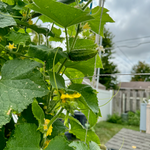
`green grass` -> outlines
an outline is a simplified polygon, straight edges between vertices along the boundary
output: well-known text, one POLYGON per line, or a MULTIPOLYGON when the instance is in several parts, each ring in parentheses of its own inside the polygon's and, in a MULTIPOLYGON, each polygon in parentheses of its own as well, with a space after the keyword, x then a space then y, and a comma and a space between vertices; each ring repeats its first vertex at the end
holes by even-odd
POLYGON ((95 131, 98 136, 99 136, 101 144, 104 144, 108 141, 117 133, 123 128, 125 128, 133 130, 139 131, 139 127, 135 126, 127 125, 116 124, 102 121, 102 122, 97 123, 95 127, 95 131))

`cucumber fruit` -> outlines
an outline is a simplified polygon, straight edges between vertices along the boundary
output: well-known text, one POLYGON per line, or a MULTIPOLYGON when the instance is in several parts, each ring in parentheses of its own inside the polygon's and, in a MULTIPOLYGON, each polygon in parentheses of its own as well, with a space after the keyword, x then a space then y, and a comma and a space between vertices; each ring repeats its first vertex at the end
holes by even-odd
POLYGON ((77 49, 75 50, 71 50, 68 54, 68 55, 70 59, 70 60, 75 61, 82 61, 87 60, 95 56, 98 52, 98 50, 94 49, 77 49))

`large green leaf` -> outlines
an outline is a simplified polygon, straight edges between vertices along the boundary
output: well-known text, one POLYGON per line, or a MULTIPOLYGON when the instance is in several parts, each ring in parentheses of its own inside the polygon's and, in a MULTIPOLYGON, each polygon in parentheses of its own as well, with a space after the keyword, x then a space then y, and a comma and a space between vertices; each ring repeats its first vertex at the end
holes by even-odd
POLYGON ((44 34, 46 36, 50 36, 54 37, 54 35, 49 29, 42 27, 40 27, 36 25, 30 25, 26 22, 21 21, 17 19, 15 19, 16 23, 19 25, 20 25, 24 26, 33 30, 39 34, 44 34))
POLYGON ((50 83, 51 83, 51 85, 55 88, 57 87, 58 89, 64 89, 65 88, 65 81, 64 81, 64 78, 58 74, 55 73, 53 74, 53 72, 49 72, 49 75, 50 75, 50 83), (56 84, 55 84, 55 81, 56 81, 56 84), (56 85, 57 84, 57 85, 56 85))
POLYGON ((26 124, 21 124, 17 125, 14 133, 13 137, 11 137, 8 141, 6 146, 4 150, 40 150, 39 144, 41 139, 41 135, 40 134, 37 130, 37 128, 35 124, 30 124, 24 123, 26 124))
POLYGON ((68 27, 72 25, 77 24, 88 20, 95 19, 87 12, 85 12, 81 10, 70 6, 62 3, 56 2, 52 0, 45 0, 41 1, 37 0, 34 0, 34 4, 27 5, 27 7, 31 8, 31 9, 41 13, 52 19, 54 21, 64 27, 68 27))
MULTIPOLYGON (((93 9, 92 10, 92 15, 95 19, 91 21, 88 21, 89 26, 90 24, 91 30, 92 30, 96 33, 99 34, 100 19, 101 13, 101 8, 98 6, 93 9)), ((105 8, 104 7, 101 21, 100 35, 103 36, 103 32, 104 26, 107 22, 114 22, 114 20, 107 14, 108 10, 105 8)))
POLYGON ((74 148, 76 150, 90 150, 86 144, 84 142, 80 141, 73 141, 73 142, 69 144, 69 146, 74 148))
POLYGON ((8 13, 6 9, 7 5, 0 1, 0 28, 3 28, 8 26, 12 26, 16 25, 16 23, 14 19, 13 20, 13 16, 12 18, 9 13, 8 13))
POLYGON ((10 31, 5 37, 9 39, 7 40, 13 41, 14 44, 18 44, 22 43, 25 44, 27 40, 28 41, 30 38, 29 34, 25 33, 22 33, 14 31, 10 31))
POLYGON ((68 146, 69 143, 64 137, 60 136, 56 136, 55 138, 51 140, 48 146, 45 150, 62 150, 60 149, 65 150, 74 150, 72 148, 68 146))
POLYGON ((53 66, 53 62, 56 51, 57 52, 55 60, 55 64, 59 62, 61 59, 68 58, 67 54, 66 53, 62 51, 62 49, 58 47, 59 48, 51 49, 49 48, 44 45, 37 45, 39 46, 34 45, 30 45, 29 51, 28 52, 29 56, 37 58, 43 61, 45 61, 46 65, 46 68, 52 68, 53 66))
POLYGON ((23 111, 30 103, 32 103, 34 97, 41 97, 47 94, 48 92, 47 88, 44 81, 43 82, 42 76, 38 70, 34 68, 40 67, 40 63, 29 60, 15 60, 7 61, 3 66, 1 70, 2 78, 0 81, 0 127, 10 121, 10 111, 13 110, 18 112, 19 113, 23 111))
POLYGON ((69 89, 75 90, 79 92, 82 96, 91 110, 95 113, 99 113, 99 109, 97 96, 95 91, 93 90, 91 86, 83 84, 71 84, 69 87, 69 89))
POLYGON ((43 127, 45 115, 41 107, 39 106, 37 101, 35 99, 34 102, 32 104, 32 110, 34 117, 38 120, 39 124, 39 129, 42 125, 43 127))
POLYGON ((70 120, 71 128, 72 129, 68 132, 72 133, 78 138, 82 141, 85 141, 85 137, 86 139, 87 144, 91 141, 93 141, 97 143, 97 144, 101 144, 100 143, 98 136, 95 134, 96 133, 91 130, 88 130, 86 135, 86 129, 84 129, 82 125, 73 120, 70 120))

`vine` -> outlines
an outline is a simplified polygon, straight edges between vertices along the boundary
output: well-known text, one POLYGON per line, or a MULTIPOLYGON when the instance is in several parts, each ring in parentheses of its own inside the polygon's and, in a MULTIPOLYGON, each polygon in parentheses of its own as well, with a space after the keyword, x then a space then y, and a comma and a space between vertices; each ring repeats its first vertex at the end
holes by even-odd
POLYGON ((0 76, 1 74, 0 84, 0 149, 5 150, 14 150, 22 148, 25 150, 31 149, 42 150, 57 150, 64 149, 72 150, 79 149, 92 150, 93 147, 99 147, 100 143, 99 139, 95 132, 92 129, 101 115, 97 96, 95 90, 90 86, 82 84, 83 76, 91 79, 94 73, 95 63, 97 68, 102 68, 102 63, 100 57, 97 55, 98 51, 96 50, 97 46, 94 41, 82 37, 82 33, 86 31, 94 32, 103 36, 103 33, 98 32, 100 24, 103 27, 106 22, 114 22, 105 9, 102 15, 99 5, 93 9, 88 7, 92 0, 89 0, 82 4, 77 1, 67 5, 59 2, 46 0, 41 1, 37 0, 30 1, 24 0, 8 0, 10 1, 0 0, 0 76), (79 121, 73 117, 75 111, 79 111, 86 116, 88 125, 85 128, 79 121), (36 24, 40 19, 43 23, 47 22, 52 24, 51 29, 40 27, 36 24), (75 135, 78 139, 78 141, 69 141, 65 135, 67 131, 75 135), (99 13, 102 17, 106 17, 104 23, 97 24, 93 23, 99 21, 99 13), (64 75, 67 76, 71 82, 69 86, 66 85, 64 75), (57 44, 52 44, 55 42, 66 42, 65 47, 57 44), (62 37, 62 31, 65 31, 65 37, 62 37), (36 18, 37 17, 35 25, 32 19, 36 18), (35 36, 33 41, 33 32, 38 36, 35 36), (15 115, 17 119, 11 116, 15 115))

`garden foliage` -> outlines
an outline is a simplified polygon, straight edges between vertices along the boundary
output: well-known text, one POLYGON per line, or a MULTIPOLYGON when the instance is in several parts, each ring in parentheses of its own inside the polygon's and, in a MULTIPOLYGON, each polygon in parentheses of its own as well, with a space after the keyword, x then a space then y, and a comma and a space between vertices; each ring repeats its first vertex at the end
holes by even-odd
POLYGON ((77 1, 68 5, 51 0, 0 0, 0 73, 1 77, 0 82, 0 149, 9 150, 28 150, 32 149, 37 150, 58 150, 62 149, 65 150, 81 149, 86 150, 98 150, 99 148, 100 142, 98 137, 92 129, 92 127, 96 124, 97 120, 101 115, 98 104, 97 93, 91 86, 82 84, 83 77, 87 76, 91 80, 93 75, 95 66, 98 68, 102 68, 101 60, 96 51, 97 46, 92 40, 86 39, 82 39, 80 35, 83 31, 90 30, 103 36, 103 29, 106 22, 114 22, 108 14, 108 10, 104 7, 100 32, 99 31, 100 18, 101 8, 98 6, 92 9, 92 11, 87 7, 91 2, 91 0, 81 4, 77 1), (89 125, 90 125, 88 129, 81 125, 79 121, 72 117, 75 110, 82 112, 87 118, 89 125), (76 136, 80 141, 69 142, 63 134, 68 131, 76 136), (42 27, 32 23, 36 21, 40 20, 51 24, 51 28, 42 27), (66 40, 65 46, 56 46, 53 48, 49 43, 54 41, 62 42, 66 40), (32 32, 36 33, 39 38, 38 44, 32 43, 32 32), (68 87, 65 84, 64 74, 70 79, 70 84, 68 87), (40 36, 42 35, 46 42, 41 45, 40 36), (63 29, 65 33, 65 37, 61 37, 63 29), (18 120, 13 118, 17 116, 18 120))
POLYGON ((129 111, 126 115, 126 119, 123 118, 123 116, 119 116, 118 114, 109 115, 108 118, 108 120, 107 121, 112 123, 123 124, 131 125, 138 126, 140 125, 140 111, 138 110, 135 112, 129 111))

